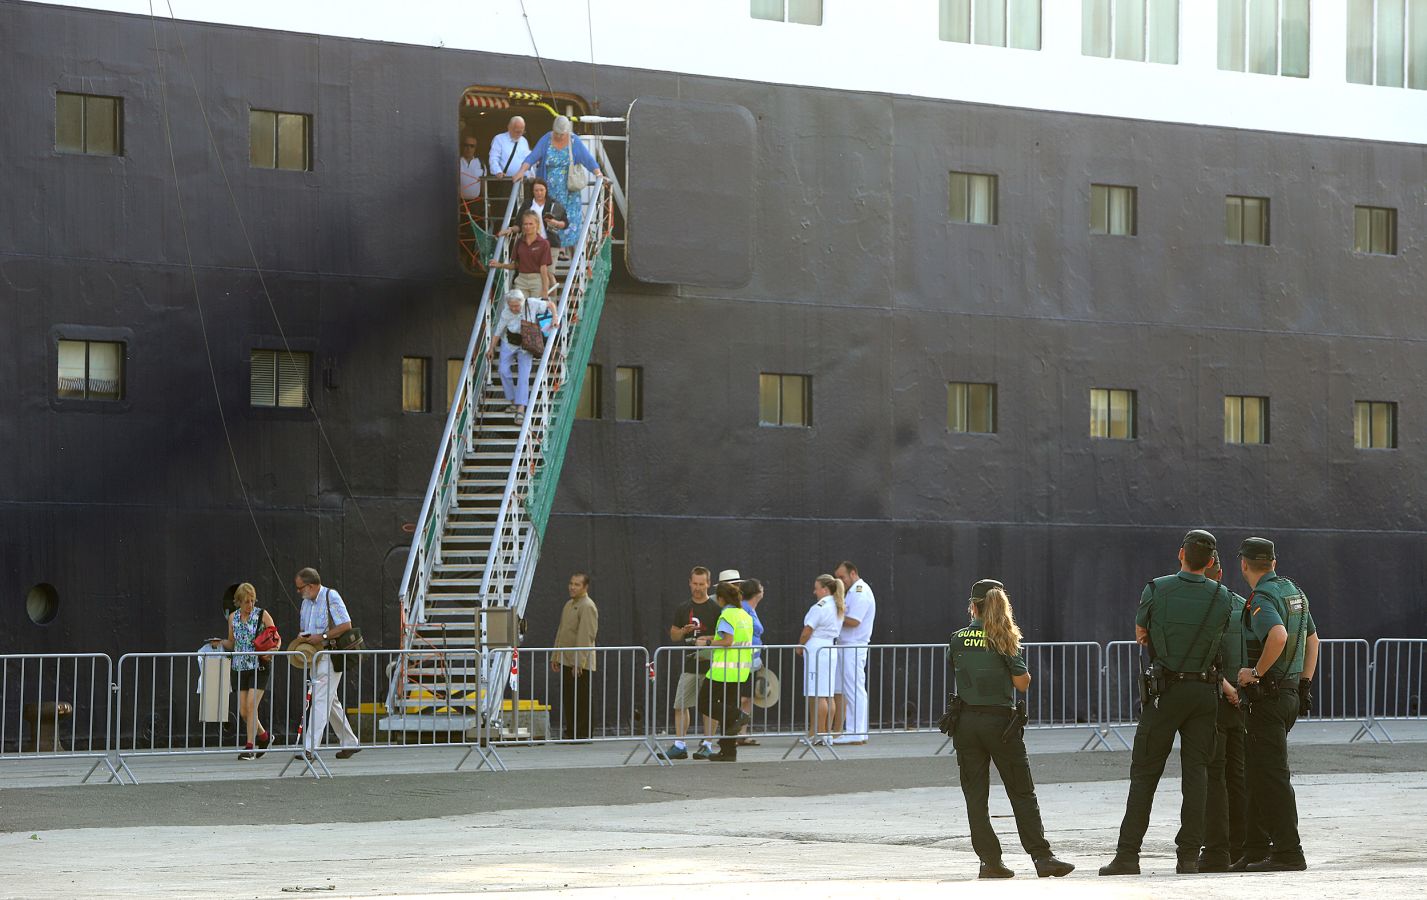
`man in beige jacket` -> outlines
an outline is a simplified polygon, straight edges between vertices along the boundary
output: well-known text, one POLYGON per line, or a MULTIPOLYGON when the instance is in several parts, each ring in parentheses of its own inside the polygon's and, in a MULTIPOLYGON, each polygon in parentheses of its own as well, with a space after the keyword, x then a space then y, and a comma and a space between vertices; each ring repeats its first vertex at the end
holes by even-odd
MULTIPOLYGON (((593 674, 597 668, 595 651, 591 649, 557 649, 552 660, 552 669, 561 673, 562 737, 567 740, 588 741, 591 736, 591 716, 593 701, 593 674)), ((568 587, 569 597, 561 615, 554 646, 558 648, 593 648, 596 642, 598 627, 598 611, 588 592, 590 580, 586 573, 578 572, 571 576, 568 587)))

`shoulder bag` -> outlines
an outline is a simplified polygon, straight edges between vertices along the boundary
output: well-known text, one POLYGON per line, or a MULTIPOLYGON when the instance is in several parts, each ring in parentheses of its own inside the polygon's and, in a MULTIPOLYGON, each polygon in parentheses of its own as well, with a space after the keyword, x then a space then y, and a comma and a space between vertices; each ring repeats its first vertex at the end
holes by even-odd
POLYGON ((528 317, 529 304, 527 300, 522 310, 522 320, 520 326, 520 349, 525 351, 537 358, 542 357, 545 350, 545 337, 536 321, 528 317))
MULTIPOLYGON (((272 652, 282 645, 282 639, 279 631, 275 624, 260 629, 254 639, 254 649, 261 654, 260 661, 266 663, 272 660, 272 652)), ((262 609, 258 608, 259 623, 261 623, 262 609)))
POLYGON ((572 192, 581 192, 589 185, 590 176, 584 166, 576 161, 575 147, 577 140, 576 136, 571 133, 569 149, 570 159, 566 180, 568 190, 572 192))

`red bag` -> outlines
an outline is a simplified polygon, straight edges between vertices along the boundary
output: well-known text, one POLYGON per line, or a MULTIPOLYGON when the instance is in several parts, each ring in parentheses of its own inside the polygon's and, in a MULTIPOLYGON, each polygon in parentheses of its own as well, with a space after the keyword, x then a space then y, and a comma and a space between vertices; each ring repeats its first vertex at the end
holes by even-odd
POLYGON ((254 638, 254 649, 260 653, 266 653, 270 655, 260 656, 262 661, 267 662, 272 659, 270 652, 281 646, 282 639, 279 630, 273 625, 262 629, 254 638))

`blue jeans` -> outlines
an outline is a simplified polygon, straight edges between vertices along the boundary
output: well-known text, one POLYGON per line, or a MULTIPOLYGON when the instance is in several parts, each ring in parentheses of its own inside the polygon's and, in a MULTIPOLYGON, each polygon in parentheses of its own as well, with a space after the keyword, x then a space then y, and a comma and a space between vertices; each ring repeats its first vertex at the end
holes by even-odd
POLYGON ((520 349, 519 344, 511 344, 502 333, 499 337, 499 362, 500 380, 504 396, 507 401, 523 408, 528 402, 530 375, 533 358, 531 354, 520 349), (518 372, 513 381, 511 374, 511 361, 513 356, 516 360, 518 372))

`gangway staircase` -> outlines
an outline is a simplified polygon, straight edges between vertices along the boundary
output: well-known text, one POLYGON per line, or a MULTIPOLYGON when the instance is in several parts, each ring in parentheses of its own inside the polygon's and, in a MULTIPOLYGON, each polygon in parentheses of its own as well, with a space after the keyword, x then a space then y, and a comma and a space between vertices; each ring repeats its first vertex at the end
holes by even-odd
MULTIPOLYGON (((507 411, 491 349, 508 278, 506 270, 489 269, 399 591, 403 650, 390 665, 386 712, 376 723, 394 739, 470 743, 487 765, 504 767, 495 752, 477 749, 502 726, 504 690, 518 663, 518 651, 488 642, 486 610, 518 618, 524 613, 601 313, 610 272, 615 199, 624 200, 615 182, 595 182, 584 191, 585 216, 569 259, 558 263, 557 325, 533 371, 529 399, 523 422, 507 411)), ((508 227, 524 193, 513 188, 499 231, 508 227)), ((514 238, 500 237, 491 258, 508 261, 514 238)), ((598 155, 607 174, 609 158, 598 145, 598 155)))

